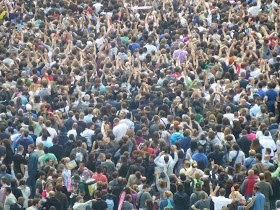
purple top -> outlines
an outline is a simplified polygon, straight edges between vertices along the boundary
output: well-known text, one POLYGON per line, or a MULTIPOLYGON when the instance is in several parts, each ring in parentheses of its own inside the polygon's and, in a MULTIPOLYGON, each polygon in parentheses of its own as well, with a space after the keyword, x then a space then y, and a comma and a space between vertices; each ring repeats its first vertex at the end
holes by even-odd
POLYGON ((136 209, 136 201, 137 193, 132 193, 131 197, 132 195, 132 200, 133 208, 136 209))
POLYGON ((180 49, 176 50, 175 50, 173 54, 174 57, 178 57, 181 52, 180 59, 179 57, 180 61, 180 62, 184 62, 185 58, 185 56, 188 52, 184 50, 180 49))

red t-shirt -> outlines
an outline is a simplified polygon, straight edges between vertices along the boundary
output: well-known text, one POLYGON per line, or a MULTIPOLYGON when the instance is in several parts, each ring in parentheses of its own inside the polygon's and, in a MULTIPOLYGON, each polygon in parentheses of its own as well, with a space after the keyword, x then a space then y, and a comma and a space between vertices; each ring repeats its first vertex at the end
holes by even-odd
POLYGON ((107 177, 105 175, 101 174, 95 174, 92 176, 93 177, 91 178, 96 180, 96 182, 100 181, 103 182, 107 182, 107 177))

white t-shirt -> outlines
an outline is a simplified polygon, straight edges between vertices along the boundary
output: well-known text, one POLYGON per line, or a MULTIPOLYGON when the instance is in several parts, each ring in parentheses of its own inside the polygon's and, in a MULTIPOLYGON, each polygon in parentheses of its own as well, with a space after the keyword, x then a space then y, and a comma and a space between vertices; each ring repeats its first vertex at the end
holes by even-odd
POLYGON ((68 138, 70 134, 73 134, 76 138, 77 134, 77 131, 75 130, 69 130, 67 133, 68 138))
POLYGON ((153 45, 147 44, 148 45, 143 46, 147 48, 147 54, 151 54, 151 52, 152 50, 156 52, 157 52, 157 48, 153 45))
POLYGON ((225 198, 224 196, 219 196, 217 197, 212 197, 212 201, 214 202, 214 209, 217 210, 221 210, 223 206, 226 206, 232 202, 232 199, 225 198))
MULTIPOLYGON (((235 161, 235 165, 237 163, 242 163, 242 160, 245 155, 244 155, 243 151, 240 150, 238 155, 235 161)), ((229 159, 233 159, 237 154, 237 151, 230 151, 229 154, 229 159)))
POLYGON ((121 138, 125 135, 127 130, 128 130, 128 126, 125 124, 120 124, 116 126, 113 128, 113 133, 118 141, 122 139, 121 138))

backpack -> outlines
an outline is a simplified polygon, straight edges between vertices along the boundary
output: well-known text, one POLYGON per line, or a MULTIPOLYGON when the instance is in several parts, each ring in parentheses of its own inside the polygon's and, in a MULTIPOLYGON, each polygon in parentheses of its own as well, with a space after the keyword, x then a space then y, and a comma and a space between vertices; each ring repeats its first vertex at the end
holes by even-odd
POLYGON ((81 151, 81 148, 80 150, 76 152, 76 161, 78 162, 82 162, 83 160, 83 155, 81 151))
POLYGON ((168 207, 172 209, 173 209, 173 205, 171 204, 170 199, 167 199, 167 201, 168 203, 166 207, 168 207))
POLYGON ((75 149, 75 143, 72 141, 67 141, 64 146, 65 148, 65 156, 68 157, 69 157, 71 152, 74 147, 75 149))
MULTIPOLYGON (((85 194, 84 198, 86 201, 91 199, 91 198, 93 195, 93 193, 96 189, 96 180, 94 179, 88 179, 87 181, 83 182, 85 190, 85 194)), ((111 210, 110 208, 109 210, 111 210)))
POLYGON ((105 203, 106 201, 109 210, 113 210, 114 206, 114 202, 112 196, 108 195, 106 198, 105 203))

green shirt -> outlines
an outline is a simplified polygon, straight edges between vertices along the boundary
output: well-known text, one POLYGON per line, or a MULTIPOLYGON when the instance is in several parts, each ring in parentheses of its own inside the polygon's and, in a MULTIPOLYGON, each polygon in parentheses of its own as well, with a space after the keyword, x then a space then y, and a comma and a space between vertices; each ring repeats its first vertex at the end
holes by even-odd
POLYGON ((125 44, 127 44, 129 39, 129 37, 122 37, 119 39, 124 40, 125 40, 125 44))
POLYGON ((203 116, 200 114, 196 114, 195 117, 195 121, 200 122, 203 120, 203 116))
POLYGON ((19 83, 18 85, 19 81, 20 80, 24 80, 24 84, 28 86, 28 88, 31 84, 31 81, 27 78, 20 77, 19 79, 18 77, 17 84, 18 87, 19 83))
POLYGON ((42 132, 42 128, 45 128, 45 126, 43 123, 42 126, 37 122, 34 122, 33 126, 34 128, 34 133, 36 136, 40 136, 41 130, 42 132))
POLYGON ((206 66, 205 64, 205 69, 202 70, 207 71, 209 68, 210 66, 210 70, 212 66, 213 68, 214 64, 207 64, 206 66))
MULTIPOLYGON (((45 162, 47 158, 51 158, 53 161, 54 162, 57 160, 56 156, 52 153, 49 153, 44 155, 40 158, 40 162, 43 162, 45 165, 45 162)), ((53 162, 53 167, 54 165, 54 164, 53 162)))

